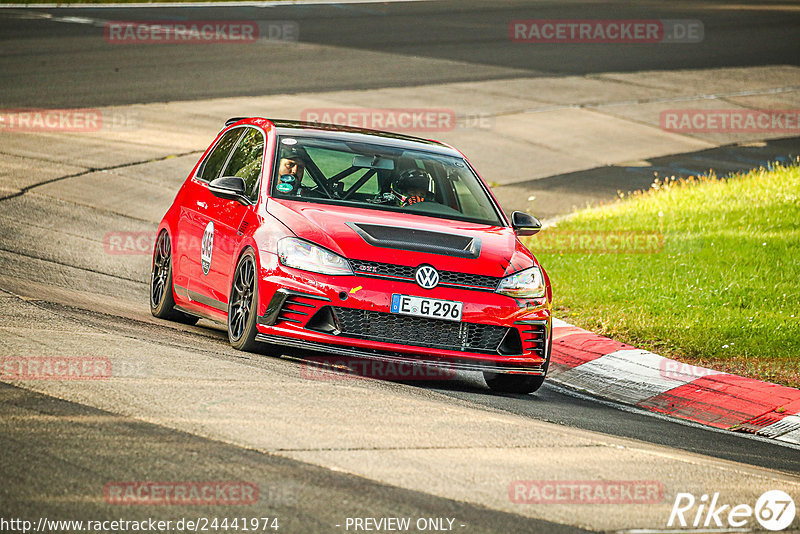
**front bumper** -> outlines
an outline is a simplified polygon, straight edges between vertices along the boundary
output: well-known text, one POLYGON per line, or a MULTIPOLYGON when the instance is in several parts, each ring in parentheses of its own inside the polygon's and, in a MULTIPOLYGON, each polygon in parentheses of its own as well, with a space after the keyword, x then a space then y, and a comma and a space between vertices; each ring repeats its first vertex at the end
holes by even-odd
POLYGON ((441 366, 453 369, 543 375, 546 371, 546 363, 551 341, 550 303, 545 299, 518 300, 489 291, 438 287, 428 291, 411 282, 380 279, 364 276, 326 276, 278 266, 262 274, 259 290, 258 340, 302 349, 376 360, 441 366), (392 293, 423 296, 463 302, 462 322, 420 318, 389 313, 392 293))

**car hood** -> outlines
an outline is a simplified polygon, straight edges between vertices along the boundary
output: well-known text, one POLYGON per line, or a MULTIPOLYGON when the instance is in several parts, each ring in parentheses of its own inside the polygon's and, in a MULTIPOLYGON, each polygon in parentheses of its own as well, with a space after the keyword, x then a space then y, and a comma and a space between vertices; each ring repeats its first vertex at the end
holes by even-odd
POLYGON ((299 237, 320 245, 347 258, 410 266, 415 266, 425 263, 433 265, 437 269, 500 277, 532 266, 535 261, 532 255, 519 241, 511 228, 444 219, 405 213, 277 199, 270 199, 267 210, 299 237))

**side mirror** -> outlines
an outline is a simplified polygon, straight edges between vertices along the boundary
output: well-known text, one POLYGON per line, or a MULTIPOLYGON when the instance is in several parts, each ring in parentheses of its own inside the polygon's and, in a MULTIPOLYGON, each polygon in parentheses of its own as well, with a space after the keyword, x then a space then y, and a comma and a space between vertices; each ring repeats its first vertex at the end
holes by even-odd
POLYGON ((225 199, 238 201, 243 204, 248 203, 245 194, 246 188, 244 180, 240 177, 232 176, 227 177, 221 177, 214 180, 209 183, 209 190, 214 196, 225 199))
POLYGON ((536 218, 526 213, 518 211, 512 212, 511 220, 512 226, 517 235, 522 236, 530 236, 534 235, 540 231, 542 227, 541 222, 536 218))

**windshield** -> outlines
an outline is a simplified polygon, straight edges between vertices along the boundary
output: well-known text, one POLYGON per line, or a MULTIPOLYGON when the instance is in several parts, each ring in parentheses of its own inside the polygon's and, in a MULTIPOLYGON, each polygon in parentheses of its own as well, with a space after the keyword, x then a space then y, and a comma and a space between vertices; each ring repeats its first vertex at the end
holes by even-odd
POLYGON ((375 144, 295 136, 282 136, 278 144, 278 156, 273 174, 271 194, 275 197, 409 213, 496 225, 502 225, 497 209, 481 182, 462 158, 375 144))

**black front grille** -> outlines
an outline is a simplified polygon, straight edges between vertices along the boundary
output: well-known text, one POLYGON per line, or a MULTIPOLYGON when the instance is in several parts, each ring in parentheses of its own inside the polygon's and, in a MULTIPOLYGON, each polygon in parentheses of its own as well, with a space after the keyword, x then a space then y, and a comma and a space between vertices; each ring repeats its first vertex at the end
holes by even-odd
POLYGON ((377 276, 394 277, 414 280, 416 267, 405 266, 364 260, 349 260, 349 261, 355 273, 377 276))
POLYGON ((340 334, 344 336, 383 342, 467 352, 475 352, 496 353, 509 328, 500 326, 431 319, 373 311, 336 307, 332 307, 340 334))
POLYGON ((478 287, 482 287, 493 290, 496 289, 501 278, 482 275, 445 271, 440 273, 440 277, 441 283, 448 285, 465 285, 478 287))
MULTIPOLYGON (((349 260, 354 272, 363 275, 385 278, 394 278, 414 281, 416 267, 406 266, 363 260, 349 260)), ((440 280, 438 285, 449 286, 465 286, 490 290, 495 290, 501 278, 483 275, 446 271, 439 271, 440 280)))

